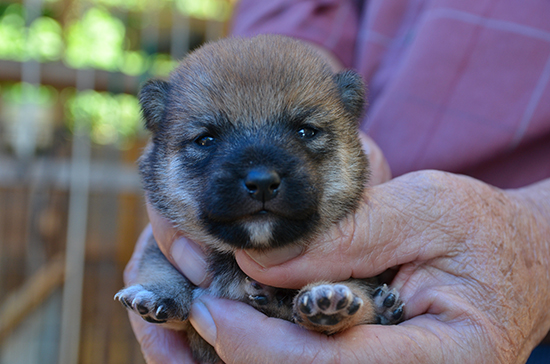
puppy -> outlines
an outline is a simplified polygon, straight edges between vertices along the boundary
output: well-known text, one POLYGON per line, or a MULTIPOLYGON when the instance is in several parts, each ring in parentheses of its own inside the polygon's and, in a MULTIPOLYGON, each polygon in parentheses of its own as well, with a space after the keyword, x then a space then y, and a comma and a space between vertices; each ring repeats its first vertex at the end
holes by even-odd
POLYGON ((172 73, 168 82, 155 80, 146 83, 139 94, 146 126, 152 132, 152 138, 140 160, 139 166, 147 196, 155 208, 190 239, 203 244, 207 248, 212 283, 208 289, 196 287, 171 266, 152 239, 140 264, 138 282, 120 291, 115 298, 148 321, 186 331, 195 357, 198 361, 213 363, 219 360, 213 348, 200 338, 187 321, 190 303, 204 293, 246 302, 268 315, 295 322, 305 328, 329 334, 336 333, 354 325, 372 323, 391 324, 399 322, 403 314, 403 306, 396 291, 384 286, 376 287, 372 280, 351 279, 344 282, 317 282, 296 291, 265 286, 248 278, 239 268, 234 258, 235 249, 254 249, 263 251, 291 245, 306 246, 322 233, 354 211, 360 200, 368 176, 368 163, 358 136, 358 122, 364 105, 364 86, 359 76, 350 70, 333 75, 328 64, 312 49, 298 41, 282 36, 265 35, 249 39, 227 39, 208 44, 188 55, 172 73))

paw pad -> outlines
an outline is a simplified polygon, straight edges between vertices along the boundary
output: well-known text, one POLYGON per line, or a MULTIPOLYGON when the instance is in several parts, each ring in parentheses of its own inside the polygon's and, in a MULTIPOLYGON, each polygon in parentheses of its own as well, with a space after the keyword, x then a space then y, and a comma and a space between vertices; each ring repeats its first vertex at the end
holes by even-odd
POLYGON ((396 289, 391 289, 385 284, 377 288, 373 293, 373 301, 375 306, 377 323, 385 325, 395 324, 401 321, 404 313, 404 304, 399 298, 399 294, 396 289))
POLYGON ((339 324, 353 316, 364 304, 361 298, 357 297, 347 286, 340 284, 322 284, 300 293, 295 301, 295 312, 294 316, 296 321, 301 323, 306 327, 310 325, 326 327, 326 331, 331 331, 331 327, 339 324))

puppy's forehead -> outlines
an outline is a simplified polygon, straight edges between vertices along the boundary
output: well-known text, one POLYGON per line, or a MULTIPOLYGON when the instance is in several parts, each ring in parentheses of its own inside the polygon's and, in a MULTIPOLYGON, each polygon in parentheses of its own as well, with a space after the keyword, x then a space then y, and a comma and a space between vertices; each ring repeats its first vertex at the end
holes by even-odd
POLYGON ((229 119, 269 120, 276 113, 297 114, 321 105, 329 105, 338 101, 338 94, 331 70, 328 65, 316 52, 297 41, 283 37, 266 36, 249 39, 231 39, 206 45, 186 58, 182 63, 171 75, 173 105, 177 108, 177 112, 187 115, 195 115, 207 112, 214 114, 222 112, 229 119))

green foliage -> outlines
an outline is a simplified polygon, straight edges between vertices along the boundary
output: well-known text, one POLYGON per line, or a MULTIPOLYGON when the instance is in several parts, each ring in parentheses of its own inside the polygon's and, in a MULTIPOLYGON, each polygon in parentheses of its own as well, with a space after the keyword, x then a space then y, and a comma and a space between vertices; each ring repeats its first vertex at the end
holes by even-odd
POLYGON ((26 54, 39 61, 53 61, 58 60, 62 57, 64 46, 62 35, 62 29, 59 23, 53 19, 48 17, 39 17, 29 26, 26 48, 26 54))
POLYGON ((57 60, 61 58, 63 50, 63 46, 62 29, 59 23, 53 19, 48 17, 40 17, 35 20, 28 29, 25 26, 25 22, 23 9, 17 3, 8 7, 0 19, 0 58, 19 61, 25 61, 31 59, 43 62, 57 60))
POLYGON ((164 77, 168 75, 176 65, 178 63, 172 59, 169 55, 165 54, 156 54, 150 57, 152 62, 150 70, 151 75, 158 77, 164 77))
POLYGON ((19 4, 15 4, 8 7, 5 11, 2 17, 0 17, 0 58, 11 60, 24 60, 25 42, 25 22, 23 14, 23 9, 19 4))
POLYGON ((89 67, 113 71, 117 70, 118 60, 122 58, 125 32, 124 24, 105 10, 97 8, 92 8, 83 15, 82 19, 76 21, 69 26, 66 33, 67 48, 65 59, 69 65, 75 68, 82 68, 89 67))
POLYGON ((32 104, 44 106, 52 106, 57 99, 58 93, 56 89, 50 86, 43 85, 37 86, 26 83, 18 83, 10 85, 5 85, 1 90, 1 95, 4 102, 8 102, 12 104, 25 105, 32 104))
MULTIPOLYGON (((137 45, 134 33, 139 34, 144 24, 140 13, 154 11, 179 11, 193 18, 223 21, 228 20, 234 0, 159 0, 155 2, 144 0, 88 0, 86 4, 91 5, 79 18, 67 22, 64 29, 55 16, 56 12, 51 10, 60 7, 59 0, 43 0, 44 13, 27 25, 25 9, 21 3, 0 4, 0 59, 24 62, 30 60, 42 62, 62 61, 71 68, 91 68, 122 73, 138 77, 143 76, 166 77, 177 63, 167 54, 148 54, 137 45), (126 14, 125 21, 133 27, 129 32, 124 22, 110 11, 116 8, 126 14)), ((102 144, 115 144, 123 147, 142 130, 140 108, 137 98, 131 95, 91 91, 78 92, 73 89, 65 89, 59 94, 54 88, 47 86, 36 86, 21 83, 13 85, 3 85, 0 94, 4 102, 22 106, 30 104, 54 107, 59 96, 65 103, 65 118, 70 129, 87 127, 94 142, 102 144)))
POLYGON ((80 128, 85 128, 89 130, 92 140, 99 144, 115 144, 122 148, 142 130, 141 123, 141 114, 139 102, 135 96, 126 94, 113 94, 106 92, 99 92, 91 90, 80 92, 73 92, 69 95, 65 104, 66 108, 66 113, 69 129, 74 130, 80 128))
POLYGON ((26 61, 32 59, 42 62, 53 61, 63 59, 71 68, 92 68, 110 71, 119 71, 132 76, 138 76, 148 72, 157 77, 166 76, 174 66, 175 62, 171 61, 168 55, 160 55, 156 54, 149 56, 144 52, 128 50, 128 42, 125 37, 126 29, 122 21, 110 14, 107 10, 99 8, 92 8, 85 13, 82 18, 69 24, 64 33, 60 24, 54 19, 47 17, 39 17, 26 29, 23 9, 17 4, 8 7, 0 19, 0 59, 20 61, 26 61))
POLYGON ((120 60, 119 65, 119 69, 124 73, 131 76, 138 76, 143 74, 147 72, 150 67, 151 62, 148 56, 144 52, 140 51, 137 52, 133 51, 127 51, 120 60))
POLYGON ((226 0, 174 0, 177 7, 181 12, 200 19, 211 19, 221 21, 225 21, 229 19, 231 12, 231 8, 232 6, 230 2, 226 0))
POLYGON ((115 94, 90 90, 78 92, 74 89, 65 89, 60 96, 55 88, 43 85, 37 86, 25 83, 18 83, 4 86, 0 89, 0 95, 3 102, 24 107, 31 105, 53 108, 59 98, 64 101, 66 126, 72 131, 79 128, 84 128, 89 131, 93 142, 100 144, 114 144, 122 148, 126 147, 142 130, 140 105, 135 95, 121 94, 115 94))
POLYGON ((150 11, 151 7, 159 9, 175 6, 182 13, 198 19, 225 21, 229 19, 231 12, 233 1, 225 0, 158 0, 153 2, 146 0, 92 0, 91 2, 97 6, 104 6, 110 8, 115 8, 124 9, 130 11, 150 11))

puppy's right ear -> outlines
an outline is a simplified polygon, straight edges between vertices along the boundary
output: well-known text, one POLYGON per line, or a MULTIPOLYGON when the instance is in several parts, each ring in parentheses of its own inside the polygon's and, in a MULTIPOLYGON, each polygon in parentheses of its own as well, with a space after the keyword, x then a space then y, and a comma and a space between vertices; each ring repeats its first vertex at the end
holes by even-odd
POLYGON ((139 99, 145 121, 145 125, 148 130, 155 132, 160 124, 161 121, 164 116, 167 97, 170 88, 170 84, 168 82, 160 80, 150 80, 144 84, 139 93, 139 99))
POLYGON ((356 71, 348 70, 339 73, 334 76, 334 78, 339 90, 341 98, 347 111, 356 118, 359 119, 363 111, 365 103, 365 87, 360 75, 356 71))

